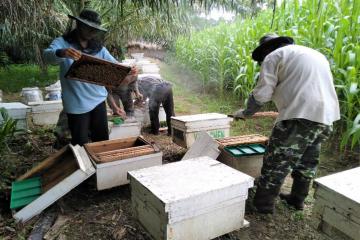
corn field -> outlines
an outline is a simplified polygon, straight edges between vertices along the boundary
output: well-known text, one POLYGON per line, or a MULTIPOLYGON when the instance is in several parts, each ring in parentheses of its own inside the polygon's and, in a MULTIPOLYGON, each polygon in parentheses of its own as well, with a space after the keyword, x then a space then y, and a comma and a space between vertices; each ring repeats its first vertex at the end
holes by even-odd
POLYGON ((175 48, 177 60, 200 74, 204 85, 216 86, 218 95, 222 97, 229 92, 245 100, 255 85, 259 72, 259 67, 251 58, 251 53, 258 43, 258 39, 266 33, 275 32, 281 35, 292 36, 298 44, 314 48, 326 55, 330 62, 336 86, 341 108, 342 119, 336 129, 342 133, 342 146, 349 146, 353 147, 360 142, 360 30, 360 0, 294 0, 284 1, 275 7, 275 14, 273 9, 264 10, 251 18, 239 19, 233 23, 223 23, 215 27, 192 33, 190 37, 179 37, 175 48))

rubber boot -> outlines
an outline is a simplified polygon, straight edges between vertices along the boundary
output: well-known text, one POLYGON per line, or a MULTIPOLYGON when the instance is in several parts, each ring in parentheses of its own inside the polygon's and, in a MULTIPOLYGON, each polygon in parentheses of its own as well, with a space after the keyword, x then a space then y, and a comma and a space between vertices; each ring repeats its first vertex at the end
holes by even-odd
POLYGON ((308 194, 310 186, 311 180, 312 179, 307 179, 303 177, 296 176, 294 179, 292 186, 291 193, 289 194, 280 193, 280 197, 281 199, 286 201, 288 205, 294 206, 293 207, 297 210, 303 210, 304 208, 304 201, 308 194))
POLYGON ((273 214, 274 212, 275 206, 275 199, 278 195, 280 190, 280 186, 278 187, 268 189, 258 186, 254 197, 253 203, 256 208, 257 212, 265 214, 273 214))

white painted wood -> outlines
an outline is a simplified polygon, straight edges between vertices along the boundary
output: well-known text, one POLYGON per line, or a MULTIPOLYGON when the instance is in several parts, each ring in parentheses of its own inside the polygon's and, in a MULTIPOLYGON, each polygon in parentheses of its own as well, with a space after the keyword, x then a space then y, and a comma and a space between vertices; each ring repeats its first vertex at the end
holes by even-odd
POLYGON ((235 157, 230 154, 223 149, 221 153, 217 159, 219 161, 235 169, 251 176, 255 178, 260 176, 261 174, 261 170, 263 162, 263 155, 245 156, 239 157, 235 157))
POLYGON ((97 188, 98 190, 102 190, 112 188, 112 187, 124 185, 129 183, 129 180, 127 178, 127 171, 135 170, 163 164, 162 163, 162 152, 157 153, 151 154, 137 157, 104 163, 99 164, 99 163, 92 162, 96 168, 97 188))
POLYGON ((182 160, 185 160, 203 156, 207 156, 211 158, 211 159, 215 159, 219 156, 220 152, 221 151, 217 148, 219 147, 219 143, 216 141, 205 132, 200 132, 197 139, 195 141, 190 148, 183 157, 182 160))
POLYGON ((334 174, 316 179, 315 182, 324 188, 337 193, 352 201, 360 206, 360 167, 352 169, 334 174))
POLYGON ((315 202, 313 212, 314 224, 327 234, 344 234, 352 239, 360 239, 360 167, 316 179, 314 183, 315 188, 315 202))
MULTIPOLYGON (((31 108, 24 104, 19 102, 12 102, 10 103, 0 103, 0 108, 5 108, 7 111, 10 117, 17 121, 17 129, 21 129, 25 130, 28 129, 27 118, 27 117, 31 110, 31 108)), ((3 120, 0 114, 0 122, 4 121, 3 120)))
POLYGON ((358 224, 354 222, 349 220, 347 217, 340 214, 332 209, 325 207, 324 212, 322 216, 322 220, 346 235, 350 237, 355 240, 360 240, 360 224, 358 224))
POLYGON ((63 108, 62 101, 60 100, 57 100, 53 101, 49 101, 33 102, 29 102, 28 104, 31 108, 31 116, 33 124, 38 125, 53 125, 57 123, 60 113, 61 112, 63 108))
POLYGON ((182 130, 177 129, 172 124, 172 141, 178 145, 182 147, 187 148, 191 147, 192 145, 196 140, 199 133, 199 132, 204 131, 208 134, 215 139, 227 137, 231 136, 230 135, 230 125, 226 125, 221 127, 213 128, 208 128, 204 129, 200 128, 195 133, 194 131, 190 132, 186 132, 182 130))
POLYGON ((110 132, 109 137, 110 140, 115 139, 120 139, 132 137, 137 137, 141 135, 141 126, 140 122, 134 122, 128 123, 126 122, 120 125, 116 125, 112 124, 110 128, 110 132))
POLYGON ((14 215, 14 217, 17 221, 24 222, 39 214, 45 209, 66 194, 96 172, 90 161, 83 148, 78 146, 74 147, 70 145, 75 157, 79 164, 80 168, 50 189, 28 205, 23 208, 14 215))
POLYGON ((49 112, 61 111, 63 109, 62 100, 56 100, 52 101, 48 101, 34 102, 30 102, 27 104, 31 107, 31 111, 34 113, 49 112))
POLYGON ((132 200, 134 212, 136 217, 155 239, 174 239, 179 240, 186 239, 211 239, 246 226, 244 225, 249 223, 244 218, 244 212, 245 200, 236 202, 236 203, 208 211, 203 213, 172 224, 167 224, 165 219, 150 205, 145 201, 140 200, 132 195, 132 200))
POLYGON ((240 228, 244 226, 244 221, 245 201, 247 197, 248 188, 253 187, 253 178, 231 168, 208 157, 201 157, 155 167, 148 168, 136 171, 130 171, 128 174, 130 179, 132 195, 132 203, 136 216, 139 220, 155 239, 211 239, 240 228))
POLYGON ((183 147, 187 148, 191 146, 194 142, 201 131, 205 131, 214 138, 222 138, 230 136, 230 124, 233 119, 226 116, 227 115, 216 113, 209 113, 205 114, 200 114, 183 116, 173 117, 171 118, 172 132, 172 136, 173 142, 183 147))

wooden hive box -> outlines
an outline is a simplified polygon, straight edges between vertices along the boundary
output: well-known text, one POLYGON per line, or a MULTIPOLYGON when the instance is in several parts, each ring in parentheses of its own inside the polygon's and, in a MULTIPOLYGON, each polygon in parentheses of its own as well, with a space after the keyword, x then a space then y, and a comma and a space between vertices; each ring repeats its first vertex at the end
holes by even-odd
POLYGON ((121 83, 128 74, 131 69, 130 67, 118 64, 105 60, 94 57, 83 53, 80 59, 74 62, 71 66, 68 71, 65 75, 66 78, 72 80, 76 80, 99 85, 104 86, 111 88, 119 87, 121 83))
POLYGON ((248 135, 229 137, 216 140, 219 144, 219 148, 221 152, 217 160, 231 167, 251 176, 255 178, 261 176, 261 169, 263 162, 263 155, 265 151, 265 146, 268 140, 268 137, 256 134, 251 134, 253 135, 248 135), (243 151, 248 148, 251 152, 248 153, 243 151), (245 147, 246 149, 242 149, 245 147))
POLYGON ((129 172, 128 175, 130 179, 131 191, 131 199, 134 212, 136 217, 153 238, 159 240, 168 239, 184 240, 195 239, 199 240, 206 239, 212 239, 235 230, 243 227, 249 223, 244 219, 245 205, 245 200, 247 199, 248 189, 253 186, 253 178, 208 157, 201 157, 173 163, 129 172))
POLYGON ((42 182, 41 191, 41 195, 26 206, 14 214, 14 218, 18 221, 25 222, 41 212, 88 178, 96 172, 83 147, 77 146, 68 145, 57 152, 23 175, 17 180, 23 180, 35 177, 40 177, 42 182))
POLYGON ((326 234, 332 239, 349 239, 360 240, 360 167, 358 167, 353 169, 345 171, 319 178, 314 181, 315 193, 314 195, 315 199, 315 203, 313 209, 313 221, 316 228, 323 231, 326 234))
POLYGON ((96 169, 97 189, 100 190, 111 188, 117 186, 128 184, 127 173, 129 171, 153 166, 162 164, 162 153, 155 145, 148 142, 140 136, 141 137, 134 137, 122 139, 117 139, 92 143, 86 144, 84 146, 92 161, 96 169))
POLYGON ((52 101, 30 102, 28 104, 31 108, 31 117, 33 124, 38 125, 53 125, 57 123, 60 113, 61 112, 63 108, 62 101, 60 100, 56 100, 52 101))
POLYGON ((208 113, 206 114, 202 114, 173 117, 171 118, 172 136, 173 142, 185 148, 189 148, 194 142, 199 132, 204 131, 206 132, 215 139, 220 138, 228 137, 230 134, 230 125, 232 118, 227 117, 227 115, 216 113, 208 113))
MULTIPOLYGON (((0 103, 0 108, 5 108, 12 119, 17 120, 17 123, 16 128, 18 129, 27 130, 28 128, 27 119, 31 109, 30 107, 22 103, 18 102, 13 102, 9 103, 0 103)), ((0 124, 3 120, 0 114, 0 124)))
POLYGON ((109 138, 111 140, 116 139, 120 139, 132 137, 137 137, 141 135, 141 123, 137 121, 131 122, 127 122, 125 119, 125 122, 119 125, 114 124, 111 122, 109 122, 109 127, 110 131, 109 138))

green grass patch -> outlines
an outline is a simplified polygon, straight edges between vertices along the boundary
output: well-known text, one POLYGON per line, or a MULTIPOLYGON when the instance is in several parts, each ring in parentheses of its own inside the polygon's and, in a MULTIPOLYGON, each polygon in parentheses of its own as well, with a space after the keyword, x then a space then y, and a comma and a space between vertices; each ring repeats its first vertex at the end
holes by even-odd
MULTIPOLYGON (((242 100, 238 99, 229 93, 222 98, 215 95, 204 93, 198 76, 187 69, 181 67, 175 64, 162 64, 160 65, 161 75, 164 79, 173 83, 173 87, 175 108, 175 113, 178 115, 184 115, 206 113, 216 112, 218 113, 229 114, 234 112, 240 108, 245 108, 242 100)), ((261 119, 257 118, 255 119, 248 119, 244 121, 234 121, 231 125, 231 131, 230 135, 234 136, 238 135, 255 134, 261 134, 269 137, 274 123, 274 119, 268 118, 261 119)), ((265 106, 263 111, 267 111, 268 108, 272 109, 272 106, 265 106)))
POLYGON ((6 92, 19 92, 22 88, 27 87, 44 87, 51 84, 55 83, 58 78, 59 71, 59 67, 55 66, 49 66, 47 75, 43 75, 37 65, 27 64, 13 64, 6 68, 0 68, 0 89, 6 92))

